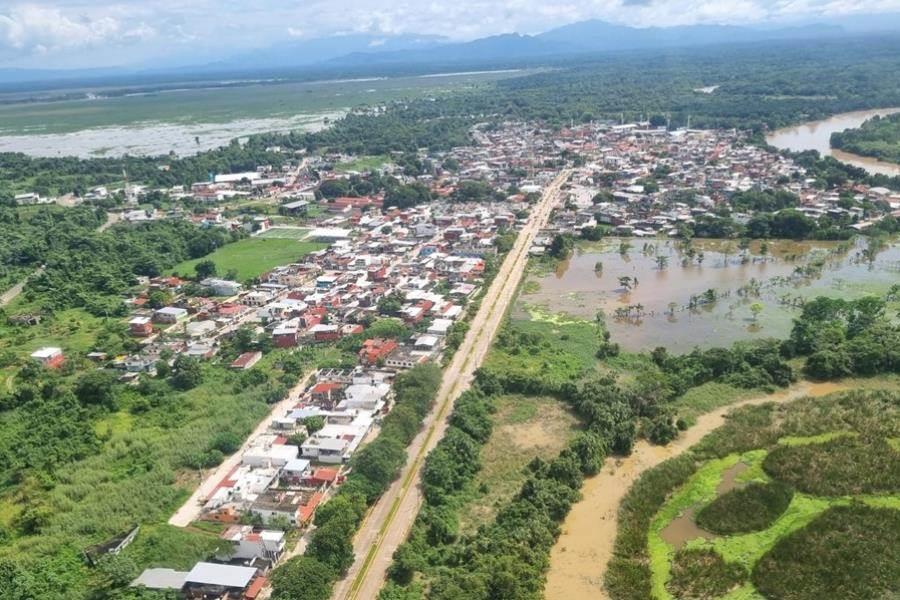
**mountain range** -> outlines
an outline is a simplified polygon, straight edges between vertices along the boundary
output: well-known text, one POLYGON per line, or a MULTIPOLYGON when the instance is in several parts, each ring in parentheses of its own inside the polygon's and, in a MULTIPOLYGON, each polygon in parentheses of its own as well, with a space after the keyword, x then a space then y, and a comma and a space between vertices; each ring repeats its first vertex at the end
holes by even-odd
POLYGON ((401 65, 421 68, 434 66, 435 71, 470 66, 526 64, 545 59, 633 50, 647 50, 735 43, 751 43, 779 40, 827 39, 847 35, 857 35, 864 31, 900 31, 900 15, 888 15, 883 19, 849 20, 840 24, 824 23, 787 27, 746 27, 719 25, 703 25, 637 28, 595 20, 577 22, 534 35, 511 33, 491 36, 466 42, 454 42, 441 36, 355 34, 312 39, 297 39, 226 57, 211 63, 170 68, 147 69, 139 66, 96 70, 51 71, 36 69, 0 69, 0 86, 26 88, 32 83, 55 81, 69 86, 73 80, 124 79, 207 78, 233 73, 246 77, 253 73, 351 73, 358 77, 368 72, 375 74, 401 65))

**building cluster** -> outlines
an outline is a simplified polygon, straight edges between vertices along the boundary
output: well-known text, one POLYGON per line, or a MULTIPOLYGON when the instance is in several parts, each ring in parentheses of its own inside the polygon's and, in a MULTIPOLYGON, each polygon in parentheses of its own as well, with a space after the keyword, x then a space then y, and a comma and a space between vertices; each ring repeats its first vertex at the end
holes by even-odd
MULTIPOLYGON (((619 235, 640 237, 677 236, 683 225, 694 224, 699 218, 716 216, 725 208, 737 224, 748 224, 754 213, 732 210, 730 199, 741 191, 784 190, 799 197, 797 210, 815 219, 825 216, 850 219, 855 229, 862 231, 887 214, 900 215, 900 194, 887 189, 849 182, 841 190, 825 190, 793 159, 748 143, 745 133, 732 130, 686 130, 668 131, 664 128, 652 128, 645 124, 591 124, 564 130, 556 135, 556 143, 567 152, 580 157, 583 163, 570 187, 565 210, 558 211, 552 227, 546 233, 578 233, 583 227, 604 226, 619 235), (877 202, 887 208, 874 214, 859 206, 862 201, 877 202)), ((534 251, 539 252, 550 240, 545 235, 534 251)))

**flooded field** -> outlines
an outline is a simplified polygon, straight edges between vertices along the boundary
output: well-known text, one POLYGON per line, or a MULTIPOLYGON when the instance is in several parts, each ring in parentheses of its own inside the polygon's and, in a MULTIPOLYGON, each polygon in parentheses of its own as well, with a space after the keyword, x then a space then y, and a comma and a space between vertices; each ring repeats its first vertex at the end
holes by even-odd
POLYGON ((832 133, 860 127, 867 120, 875 116, 884 116, 900 112, 900 108, 890 108, 843 113, 821 120, 776 130, 765 139, 768 143, 780 149, 795 151, 816 150, 823 156, 832 156, 848 164, 865 169, 871 173, 892 176, 900 175, 900 166, 873 158, 857 155, 830 148, 830 138, 832 133))
POLYGON ((240 119, 224 123, 197 123, 141 122, 126 126, 97 127, 69 133, 46 133, 26 135, 0 136, 0 152, 21 152, 34 156, 112 157, 126 155, 162 155, 170 152, 182 156, 227 145, 232 139, 265 132, 284 132, 294 130, 308 132, 318 131, 326 126, 329 120, 340 118, 345 112, 335 112, 255 119, 240 119))
POLYGON ((531 273, 512 315, 516 318, 531 318, 536 308, 592 319, 602 311, 613 340, 631 352, 663 346, 677 353, 697 347, 727 346, 738 340, 762 337, 786 337, 801 300, 819 295, 852 298, 869 293, 883 294, 900 279, 900 247, 895 243, 869 249, 867 237, 852 242, 799 242, 783 241, 753 242, 748 249, 740 249, 737 241, 697 240, 688 249, 678 240, 609 239, 599 243, 579 246, 573 257, 548 274, 531 273))
POLYGON ((435 96, 452 91, 476 88, 497 80, 526 74, 530 71, 502 70, 492 71, 416 76, 297 82, 277 80, 249 81, 237 86, 232 82, 201 82, 190 86, 123 93, 114 89, 77 90, 84 97, 51 101, 25 101, 0 94, 0 152, 22 152, 36 156, 73 156, 86 157, 130 155, 189 154, 224 145, 232 139, 263 132, 296 130, 309 131, 320 129, 352 108, 377 105, 396 100, 435 96))

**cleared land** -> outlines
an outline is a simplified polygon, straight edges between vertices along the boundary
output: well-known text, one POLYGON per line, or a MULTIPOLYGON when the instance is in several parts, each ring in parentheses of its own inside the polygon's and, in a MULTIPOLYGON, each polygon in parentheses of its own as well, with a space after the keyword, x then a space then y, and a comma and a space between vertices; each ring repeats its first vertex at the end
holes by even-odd
POLYGON ((510 499, 521 487, 526 478, 525 467, 532 459, 556 456, 574 436, 577 430, 577 418, 556 398, 514 395, 505 395, 496 400, 496 411, 493 416, 494 428, 490 438, 481 451, 482 468, 473 482, 473 497, 460 512, 460 529, 463 534, 472 533, 481 525, 492 520, 499 506, 510 499))
POLYGON ((228 271, 233 269, 237 271, 237 281, 243 281, 253 278, 277 266, 287 264, 298 260, 309 253, 327 247, 324 243, 302 242, 289 238, 267 238, 255 237, 228 244, 201 258, 183 262, 175 266, 172 271, 181 275, 194 276, 196 264, 202 261, 210 260, 215 263, 219 275, 223 275, 228 271))

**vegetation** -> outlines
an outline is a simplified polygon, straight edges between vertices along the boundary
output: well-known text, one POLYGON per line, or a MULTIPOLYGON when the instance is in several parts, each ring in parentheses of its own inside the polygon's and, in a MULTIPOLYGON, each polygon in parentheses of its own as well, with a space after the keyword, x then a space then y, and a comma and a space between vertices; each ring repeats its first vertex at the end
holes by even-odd
POLYGON ((696 515, 695 522, 704 529, 717 534, 728 535, 757 531, 768 528, 785 512, 793 496, 793 489, 778 482, 770 483, 752 482, 745 487, 734 489, 718 497, 699 511, 696 515))
POLYGON ((766 457, 763 467, 770 476, 786 483, 805 493, 824 496, 837 496, 871 494, 890 494, 900 492, 900 452, 891 447, 884 438, 869 438, 857 436, 842 436, 825 442, 796 445, 783 445, 775 449, 766 457))
POLYGON ((811 600, 829 597, 837 597, 855 600, 892 597, 900 593, 900 546, 896 543, 900 532, 900 511, 896 508, 876 508, 858 504, 831 508, 801 530, 783 538, 759 561, 752 575, 754 585, 766 598, 794 598, 800 600, 811 600))
POLYGON ((872 157, 889 162, 900 163, 900 114, 893 114, 884 117, 876 116, 863 123, 859 128, 833 133, 831 137, 831 146, 835 148, 859 155, 872 157))
MULTIPOLYGON (((172 266, 171 271, 183 276, 193 276, 196 268, 206 261, 211 261, 220 276, 231 270, 238 280, 242 282, 253 279, 277 266, 299 261, 306 254, 326 247, 326 245, 312 242, 300 242, 291 239, 258 237, 243 240, 221 247, 209 254, 205 254, 202 259, 187 260, 172 266)), ((196 270, 198 278, 202 278, 200 272, 196 270)))
POLYGON ((709 549, 691 549, 677 552, 673 560, 671 578, 667 586, 675 597, 683 600, 696 599, 711 599, 720 597, 736 587, 746 579, 747 573, 740 564, 727 564, 716 552, 709 549))
MULTIPOLYGON (((893 589, 883 585, 886 580, 896 582, 896 575, 873 576, 873 586, 851 576, 856 563, 864 571, 883 569, 884 540, 896 535, 897 490, 851 488, 814 490, 812 496, 799 488, 791 500, 786 482, 771 482, 766 464, 772 456, 787 450, 804 449, 830 454, 830 460, 842 464, 844 449, 830 444, 868 439, 893 440, 900 425, 900 395, 893 391, 860 391, 835 394, 820 399, 808 398, 783 405, 770 404, 738 408, 723 426, 711 433, 688 452, 645 473, 631 489, 620 507, 620 527, 605 583, 613 599, 629 598, 718 597, 738 586, 735 597, 752 597, 760 592, 767 598, 810 598, 839 589, 842 598, 878 597, 893 589), (834 510, 858 507, 844 492, 867 505, 859 509, 893 511, 893 516, 883 513, 885 534, 867 547, 866 537, 848 512, 818 540, 804 533, 819 530, 816 523, 834 510), (720 538, 687 540, 684 549, 676 552, 660 535, 664 528, 688 508, 700 508, 695 517, 698 524, 720 533, 720 538), (741 460, 749 466, 739 477, 750 484, 717 497, 716 488, 724 472, 741 460), (742 582, 747 572, 752 572, 752 582, 742 582)), ((829 480, 829 472, 813 467, 810 480, 829 480)), ((838 482, 843 475, 835 469, 838 482)))

